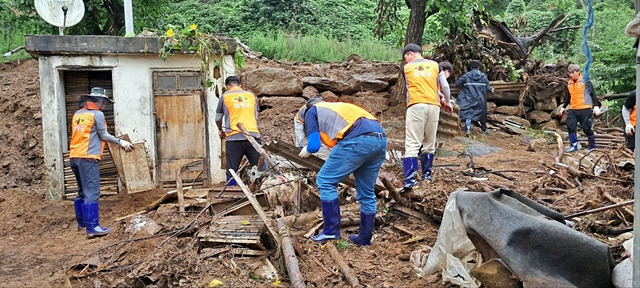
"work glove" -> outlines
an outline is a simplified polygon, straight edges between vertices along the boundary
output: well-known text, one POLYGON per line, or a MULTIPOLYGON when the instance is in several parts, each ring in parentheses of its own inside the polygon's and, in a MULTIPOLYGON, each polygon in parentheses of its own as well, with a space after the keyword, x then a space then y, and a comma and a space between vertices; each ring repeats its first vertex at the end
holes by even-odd
POLYGON ((626 135, 630 135, 628 136, 634 135, 635 131, 635 127, 633 125, 627 124, 625 128, 625 131, 626 135))
POLYGON ((129 142, 123 139, 120 139, 119 143, 121 147, 123 147, 125 151, 129 152, 130 151, 133 149, 132 144, 129 142))
POLYGON ((299 157, 303 158, 307 158, 311 156, 312 154, 307 151, 307 147, 305 147, 307 146, 303 147, 298 155, 299 157))
POLYGON ((566 112, 566 109, 565 108, 561 108, 559 114, 560 117, 563 117, 566 112))
POLYGON ((602 112, 600 108, 601 107, 595 106, 592 109, 593 113, 595 117, 598 117, 602 115, 602 112))
POLYGON ((442 106, 445 112, 448 112, 451 116, 453 112, 453 109, 451 105, 444 103, 444 105, 442 106))

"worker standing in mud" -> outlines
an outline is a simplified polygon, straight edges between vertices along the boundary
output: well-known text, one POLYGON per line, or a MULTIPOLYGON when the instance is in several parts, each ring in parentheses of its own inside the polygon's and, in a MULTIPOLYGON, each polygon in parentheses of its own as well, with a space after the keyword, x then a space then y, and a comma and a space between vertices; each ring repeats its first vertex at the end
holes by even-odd
POLYGON ((564 151, 568 153, 579 150, 579 145, 577 135, 577 125, 579 122, 583 132, 587 135, 589 144, 588 151, 596 148, 595 137, 592 127, 592 114, 597 117, 601 115, 600 102, 596 96, 591 82, 583 79, 580 72, 580 67, 575 64, 570 64, 568 68, 569 79, 568 84, 568 95, 560 111, 560 115, 564 114, 568 105, 567 126, 569 136, 570 144, 569 148, 564 151))
POLYGON ((630 93, 626 99, 624 104, 621 110, 622 114, 625 124, 625 135, 626 148, 632 151, 636 150, 635 149, 635 139, 636 115, 636 89, 630 93))
POLYGON ((487 115, 487 106, 486 93, 492 91, 486 75, 479 70, 481 66, 481 62, 473 59, 469 65, 470 71, 466 73, 456 80, 455 86, 462 87, 457 98, 457 103, 460 108, 460 119, 464 119, 465 123, 465 131, 466 135, 470 135, 472 127, 472 122, 476 121, 480 122, 482 133, 488 134, 486 121, 487 115))
POLYGON ((364 109, 353 104, 338 102, 328 103, 318 97, 310 98, 303 114, 305 131, 308 144, 300 150, 299 156, 305 158, 318 151, 322 142, 332 149, 326 161, 316 176, 316 183, 319 191, 324 224, 323 233, 310 237, 314 242, 322 242, 340 238, 340 213, 337 184, 353 173, 356 187, 356 199, 360 204, 360 221, 359 235, 350 235, 349 239, 354 243, 363 246, 371 245, 376 211, 376 196, 374 192, 374 187, 381 167, 386 158, 387 140, 382 126, 378 120, 364 109))
POLYGON ((439 84, 448 86, 445 76, 440 77, 439 67, 437 62, 423 58, 421 46, 412 43, 407 45, 403 49, 402 54, 406 63, 403 69, 407 87, 406 99, 407 103, 405 137, 405 153, 403 159, 404 187, 409 189, 418 185, 418 157, 420 158, 422 175, 420 179, 427 182, 432 180, 432 165, 435 155, 436 145, 436 136, 440 109, 439 84))
MULTIPOLYGON (((242 89, 239 78, 235 76, 230 76, 225 79, 225 83, 227 91, 220 97, 216 111, 216 124, 219 130, 219 135, 221 139, 225 139, 226 157, 226 165, 227 169, 232 169, 237 172, 239 168, 242 157, 246 156, 251 166, 257 166, 261 155, 251 144, 247 138, 237 127, 237 123, 242 123, 244 127, 253 137, 258 144, 261 144, 260 135, 257 124, 258 112, 258 106, 257 99, 253 93, 242 89), (225 122, 223 127, 223 116, 225 122)), ((228 186, 237 186, 236 182, 232 177, 228 170, 226 174, 228 186)))
POLYGON ((99 165, 106 141, 118 144, 127 151, 131 151, 133 145, 125 140, 116 138, 108 133, 106 122, 102 109, 112 100, 108 98, 106 88, 93 87, 89 95, 82 95, 86 99, 79 110, 73 115, 71 127, 72 133, 70 144, 70 165, 77 181, 78 189, 78 197, 74 199, 74 209, 79 229, 86 228, 87 237, 102 236, 107 234, 112 230, 99 225, 99 207, 98 200, 100 196, 100 176, 99 165))

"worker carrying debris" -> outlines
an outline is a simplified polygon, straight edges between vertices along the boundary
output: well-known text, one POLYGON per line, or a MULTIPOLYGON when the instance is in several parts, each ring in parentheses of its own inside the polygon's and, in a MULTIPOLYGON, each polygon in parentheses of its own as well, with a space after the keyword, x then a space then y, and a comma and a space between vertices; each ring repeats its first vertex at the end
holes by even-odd
POLYGON ((242 89, 239 78, 235 76, 230 76, 225 79, 225 83, 227 91, 223 94, 218 102, 215 121, 218 128, 220 138, 225 140, 226 156, 226 165, 227 169, 226 176, 228 186, 236 186, 237 184, 231 175, 228 169, 238 170, 243 156, 246 156, 251 166, 257 166, 261 155, 251 144, 247 138, 237 127, 237 123, 242 123, 245 128, 253 137, 258 144, 261 144, 257 122, 258 114, 258 110, 257 99, 253 93, 242 89), (222 125, 223 116, 225 121, 224 126, 222 125))
POLYGON ((106 121, 102 109, 112 100, 108 98, 106 89, 98 87, 93 87, 90 94, 81 96, 84 102, 79 110, 73 115, 71 127, 72 134, 70 142, 70 165, 78 184, 78 196, 74 200, 74 206, 78 229, 86 228, 86 232, 89 238, 96 236, 102 236, 112 232, 110 228, 101 227, 99 223, 99 207, 98 200, 100 196, 100 176, 99 165, 106 141, 118 144, 123 147, 125 151, 131 151, 133 145, 125 140, 117 138, 108 133, 106 121))
POLYGON ((469 65, 470 71, 466 73, 456 80, 455 86, 462 87, 457 97, 457 103, 460 108, 460 118, 465 120, 465 131, 466 135, 470 135, 472 128, 472 122, 480 122, 482 133, 487 134, 487 106, 486 93, 491 92, 492 89, 486 75, 480 71, 481 63, 479 60, 472 60, 469 65))
POLYGON ((330 103, 322 101, 321 97, 310 98, 304 113, 305 132, 308 144, 300 150, 299 156, 305 158, 318 151, 322 143, 332 148, 328 158, 316 176, 316 182, 320 196, 324 226, 322 234, 310 237, 315 242, 322 242, 340 238, 340 212, 337 188, 337 184, 353 172, 356 185, 356 198, 360 203, 360 213, 361 221, 358 235, 350 235, 349 239, 354 243, 363 246, 371 245, 371 241, 375 219, 376 207, 376 197, 374 190, 379 171, 386 157, 387 141, 383 128, 377 119, 365 110, 353 104, 338 102, 330 103))
MULTIPOLYGON (((439 67, 437 62, 422 58, 422 49, 419 45, 411 43, 404 47, 402 54, 406 63, 403 69, 407 87, 406 99, 407 103, 405 130, 405 152, 403 160, 404 187, 409 189, 418 185, 418 157, 420 157, 422 180, 426 182, 431 181, 432 175, 432 164, 435 156, 436 144, 436 136, 440 110, 440 99, 438 93, 439 85, 448 87, 445 75, 439 73, 439 67), (421 146, 424 152, 420 154, 421 146)), ((444 109, 451 110, 449 103, 445 103, 444 109)))
POLYGON ((602 114, 600 107, 600 102, 595 94, 592 83, 588 80, 585 81, 582 77, 579 66, 575 64, 570 64, 568 68, 569 79, 568 84, 568 90, 569 94, 564 103, 560 112, 560 116, 565 113, 568 105, 567 126, 570 143, 569 149, 564 150, 568 153, 576 151, 580 149, 577 136, 577 124, 579 122, 583 132, 588 136, 588 152, 596 148, 595 136, 592 127, 592 114, 598 117, 602 114))
POLYGON ((622 114, 625 124, 625 136, 626 148, 634 152, 635 146, 635 140, 636 114, 636 92, 635 90, 630 93, 626 99, 624 104, 621 110, 622 114))

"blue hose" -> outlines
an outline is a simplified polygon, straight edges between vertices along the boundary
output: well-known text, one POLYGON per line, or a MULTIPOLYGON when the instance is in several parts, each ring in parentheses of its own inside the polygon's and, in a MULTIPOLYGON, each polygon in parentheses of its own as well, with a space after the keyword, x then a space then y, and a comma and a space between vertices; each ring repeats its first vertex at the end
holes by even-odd
POLYGON ((587 34, 588 30, 592 27, 594 20, 594 12, 592 6, 592 0, 587 0, 588 9, 587 16, 587 21, 583 31, 583 37, 581 47, 582 52, 586 57, 586 64, 584 68, 583 79, 587 82, 589 79, 589 69, 593 61, 591 52, 589 46, 588 47, 587 34))

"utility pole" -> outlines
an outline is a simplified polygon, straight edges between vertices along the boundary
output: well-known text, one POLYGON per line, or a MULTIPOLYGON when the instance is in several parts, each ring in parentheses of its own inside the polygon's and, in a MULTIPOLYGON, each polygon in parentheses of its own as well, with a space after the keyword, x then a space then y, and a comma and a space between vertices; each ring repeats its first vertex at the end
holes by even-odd
MULTIPOLYGON (((635 183, 640 183, 640 159, 635 152, 638 149, 634 149, 635 166, 634 169, 634 220, 633 225, 634 237, 632 250, 634 255, 632 263, 633 270, 632 287, 640 287, 640 185, 635 185, 635 183)), ((638 87, 640 87, 640 48, 637 48, 636 59, 636 92, 638 87)), ((636 15, 640 10, 640 0, 634 0, 636 15)), ((640 144, 640 133, 636 132, 634 142, 640 144)), ((640 93, 636 93, 636 108, 640 101, 640 93)))

